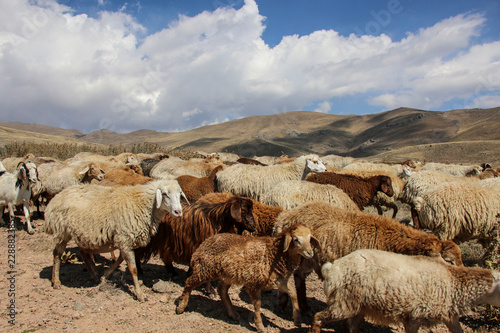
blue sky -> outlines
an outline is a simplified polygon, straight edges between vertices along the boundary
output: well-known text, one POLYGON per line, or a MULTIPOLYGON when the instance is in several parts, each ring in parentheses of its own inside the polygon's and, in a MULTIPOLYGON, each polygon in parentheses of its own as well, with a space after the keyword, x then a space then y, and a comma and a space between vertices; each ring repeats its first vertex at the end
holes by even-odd
POLYGON ((361 114, 381 112, 403 106, 431 110, 448 110, 460 108, 484 108, 500 106, 500 2, 495 0, 458 1, 398 0, 372 1, 298 0, 121 1, 111 0, 18 0, 0 2, 0 120, 29 122, 76 129, 86 132, 101 129, 125 132, 146 128, 161 131, 180 131, 237 118, 299 110, 307 110, 337 114, 361 114))

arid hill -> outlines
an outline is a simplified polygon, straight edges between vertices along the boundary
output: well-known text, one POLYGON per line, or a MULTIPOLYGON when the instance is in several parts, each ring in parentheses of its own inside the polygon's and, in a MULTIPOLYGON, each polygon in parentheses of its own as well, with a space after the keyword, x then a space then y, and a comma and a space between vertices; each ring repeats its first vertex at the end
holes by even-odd
POLYGON ((408 108, 400 108, 382 113, 363 115, 337 115, 306 111, 289 112, 265 116, 254 116, 202 127, 179 133, 158 132, 151 130, 143 130, 122 134, 106 130, 95 131, 88 134, 49 126, 7 122, 0 122, 0 143, 5 144, 15 139, 19 141, 36 139, 49 140, 56 142, 82 142, 109 145, 129 145, 140 142, 156 143, 167 148, 180 148, 207 152, 222 151, 233 152, 243 156, 287 154, 292 157, 307 153, 317 153, 321 155, 334 154, 390 161, 405 158, 414 158, 419 160, 464 163, 487 162, 500 164, 500 107, 488 109, 472 109, 445 111, 427 111, 408 108))

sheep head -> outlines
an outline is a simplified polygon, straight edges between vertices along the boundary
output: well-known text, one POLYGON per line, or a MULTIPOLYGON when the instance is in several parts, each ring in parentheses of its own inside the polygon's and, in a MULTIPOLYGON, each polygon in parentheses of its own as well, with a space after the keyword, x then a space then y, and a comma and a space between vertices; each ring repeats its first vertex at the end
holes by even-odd
POLYGON ((297 254, 307 259, 313 258, 314 254, 314 247, 320 248, 319 242, 311 233, 310 229, 305 226, 300 224, 296 224, 282 231, 285 235, 284 252, 288 251, 292 254, 297 254))
POLYGON ((18 173, 18 177, 20 181, 23 181, 27 179, 33 184, 37 182, 38 180, 38 172, 36 166, 33 162, 20 162, 17 167, 18 173))
POLYGON ((176 180, 165 180, 160 182, 156 190, 156 208, 160 210, 168 211, 175 217, 181 217, 183 214, 180 199, 183 194, 179 184, 176 180))
POLYGON ((312 155, 306 157, 306 165, 307 169, 311 172, 322 172, 326 171, 326 168, 323 163, 319 158, 318 156, 312 155))
POLYGON ((457 244, 450 240, 443 240, 445 241, 441 241, 442 247, 440 254, 444 261, 453 265, 459 266, 463 266, 461 250, 457 244))
POLYGON ((105 173, 103 169, 99 168, 96 164, 92 163, 89 163, 84 169, 79 172, 80 175, 85 175, 84 178, 87 178, 89 182, 94 179, 98 179, 96 180, 101 181, 104 179, 104 175, 105 173))
POLYGON ((255 220, 253 214, 253 202, 251 199, 234 196, 230 207, 231 217, 237 222, 235 226, 238 230, 238 233, 241 234, 245 230, 252 232, 256 230, 256 225, 255 220))
POLYGON ((381 176, 380 179, 380 187, 381 191, 387 195, 387 196, 391 197, 395 194, 394 193, 392 185, 392 179, 388 176, 381 176))
POLYGON ((492 287, 491 287, 490 291, 478 298, 475 302, 477 304, 487 304, 492 305, 498 307, 500 307, 500 272, 493 270, 491 270, 491 272, 493 279, 492 287))

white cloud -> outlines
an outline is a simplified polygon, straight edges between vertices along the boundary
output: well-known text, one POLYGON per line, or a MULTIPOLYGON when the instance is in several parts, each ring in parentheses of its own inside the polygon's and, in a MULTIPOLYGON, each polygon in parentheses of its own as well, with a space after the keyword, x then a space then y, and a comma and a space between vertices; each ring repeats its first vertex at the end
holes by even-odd
POLYGON ((328 101, 323 101, 325 102, 320 103, 316 109, 314 111, 318 112, 327 113, 331 110, 332 104, 332 103, 328 101))
POLYGON ((386 35, 374 36, 342 36, 334 30, 321 30, 305 36, 284 36, 279 44, 271 48, 262 40, 265 18, 260 15, 256 2, 249 0, 238 10, 228 7, 190 17, 183 16, 162 30, 150 35, 132 16, 122 12, 102 12, 98 18, 73 14, 70 9, 51 0, 37 2, 7 1, 0 2, 0 108, 10 113, 3 120, 41 122, 56 126, 66 124, 84 131, 106 128, 117 131, 128 131, 144 128, 163 130, 184 130, 225 119, 296 110, 319 100, 325 101, 318 106, 318 111, 327 112, 332 108, 331 99, 363 93, 373 97, 366 102, 387 109, 403 106, 437 109, 447 101, 461 99, 481 105, 496 105, 492 92, 500 89, 499 79, 491 74, 500 72, 500 41, 475 45, 471 41, 479 35, 485 20, 482 15, 460 15, 449 18, 409 35, 401 41, 394 41, 386 35))

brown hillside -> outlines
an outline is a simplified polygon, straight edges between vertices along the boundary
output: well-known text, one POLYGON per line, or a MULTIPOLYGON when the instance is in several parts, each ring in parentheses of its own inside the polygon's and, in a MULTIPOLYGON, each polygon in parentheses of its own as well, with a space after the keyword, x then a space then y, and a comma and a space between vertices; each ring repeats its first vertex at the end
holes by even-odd
POLYGON ((234 152, 243 156, 287 154, 292 157, 307 153, 317 153, 321 155, 334 154, 358 157, 388 160, 404 158, 412 156, 421 160, 470 163, 487 161, 492 163, 500 161, 500 130, 500 107, 489 109, 477 109, 442 111, 429 111, 407 108, 400 108, 382 113, 363 115, 337 115, 306 111, 289 112, 265 116, 253 116, 177 133, 158 132, 151 130, 141 130, 125 134, 116 133, 108 130, 102 130, 80 135, 77 130, 65 130, 46 126, 17 123, 0 123, 6 127, 20 128, 38 133, 51 134, 67 137, 76 136, 80 141, 110 145, 129 145, 141 142, 156 143, 167 148, 181 148, 205 152, 223 151, 234 152))

